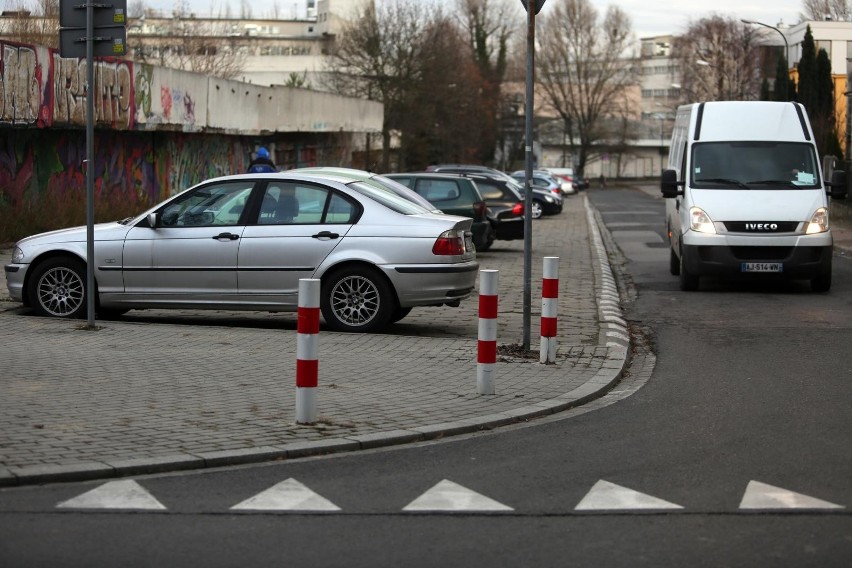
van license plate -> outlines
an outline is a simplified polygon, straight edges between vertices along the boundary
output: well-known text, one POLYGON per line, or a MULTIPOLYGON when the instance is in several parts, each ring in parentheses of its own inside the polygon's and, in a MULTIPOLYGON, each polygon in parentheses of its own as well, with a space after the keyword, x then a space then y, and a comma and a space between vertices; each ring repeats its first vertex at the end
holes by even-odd
POLYGON ((741 263, 741 272, 783 272, 783 263, 748 262, 741 263))

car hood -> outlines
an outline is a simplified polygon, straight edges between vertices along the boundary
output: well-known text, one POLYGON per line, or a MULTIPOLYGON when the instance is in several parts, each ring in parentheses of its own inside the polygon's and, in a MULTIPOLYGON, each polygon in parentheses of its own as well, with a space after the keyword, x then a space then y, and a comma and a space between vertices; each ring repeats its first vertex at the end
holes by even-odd
MULTIPOLYGON (((87 240, 87 226, 74 227, 56 230, 38 234, 21 239, 17 244, 19 246, 27 246, 59 243, 82 242, 87 240)), ((94 230, 95 240, 110 240, 114 238, 122 238, 131 227, 128 225, 124 225, 118 222, 109 222, 94 225, 94 230)))

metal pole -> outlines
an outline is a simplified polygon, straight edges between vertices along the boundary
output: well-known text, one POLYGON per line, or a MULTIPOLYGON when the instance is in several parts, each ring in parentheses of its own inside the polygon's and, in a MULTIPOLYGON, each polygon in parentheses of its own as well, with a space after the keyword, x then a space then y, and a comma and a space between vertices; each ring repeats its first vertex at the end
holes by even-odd
POLYGON ((87 272, 86 276, 87 312, 87 324, 89 328, 95 328, 95 296, 94 273, 95 256, 94 251, 94 98, 95 94, 94 81, 94 5, 90 2, 86 4, 87 13, 86 36, 87 86, 86 92, 87 98, 86 161, 86 193, 87 205, 86 209, 87 225, 87 272))
POLYGON ((523 350, 529 350, 530 344, 531 310, 532 217, 531 209, 532 201, 532 180, 534 89, 533 91, 534 70, 535 4, 534 0, 527 0, 528 27, 527 34, 527 63, 526 86, 525 121, 525 186, 524 209, 524 234, 523 309, 523 350))

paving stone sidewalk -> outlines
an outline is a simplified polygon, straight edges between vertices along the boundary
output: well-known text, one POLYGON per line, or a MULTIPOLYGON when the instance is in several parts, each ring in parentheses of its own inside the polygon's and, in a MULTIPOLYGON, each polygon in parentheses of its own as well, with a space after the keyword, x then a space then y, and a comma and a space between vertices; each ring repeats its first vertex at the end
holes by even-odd
POLYGON ((499 269, 498 343, 505 348, 495 371, 496 395, 476 395, 477 295, 455 308, 419 308, 384 334, 354 335, 321 331, 319 347, 318 424, 295 424, 295 314, 182 311, 132 311, 117 321, 99 321, 100 331, 83 330, 82 322, 35 317, 15 303, 0 300, 0 486, 109 477, 281 459, 431 439, 503 425, 564 410, 600 395, 618 380, 628 357, 628 333, 619 308, 619 299, 597 215, 583 194, 567 199, 563 214, 534 221, 531 342, 536 358, 525 358, 516 347, 522 342, 523 241, 497 242, 493 249, 479 254, 481 268, 499 269), (560 256, 558 363, 543 365, 537 359, 542 257, 560 256))

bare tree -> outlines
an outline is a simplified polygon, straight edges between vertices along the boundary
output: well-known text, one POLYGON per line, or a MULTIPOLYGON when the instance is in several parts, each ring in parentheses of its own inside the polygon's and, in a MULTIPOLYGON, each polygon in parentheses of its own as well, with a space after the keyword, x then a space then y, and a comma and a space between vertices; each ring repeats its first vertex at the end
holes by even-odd
POLYGON ((329 88, 338 93, 380 101, 384 104, 384 116, 382 132, 382 171, 390 171, 390 146, 391 132, 399 127, 409 109, 406 105, 409 90, 420 78, 422 69, 421 62, 429 46, 426 39, 431 37, 422 30, 432 28, 435 21, 441 17, 440 11, 436 6, 412 0, 394 0, 382 4, 379 8, 371 1, 357 9, 352 19, 344 25, 325 63, 330 75, 329 88))
MULTIPOLYGON (((421 169, 430 164, 448 162, 467 163, 481 161, 483 124, 494 123, 494 110, 483 103, 485 88, 478 66, 467 47, 466 34, 449 18, 438 19, 423 32, 430 49, 424 52, 419 77, 407 92, 406 111, 401 125, 400 169, 421 169)), ((492 145, 488 150, 489 158, 493 155, 494 149, 492 145)))
POLYGON ((510 2, 506 0, 457 0, 462 26, 467 35, 471 53, 476 64, 481 82, 481 106, 489 112, 484 113, 479 124, 480 138, 477 162, 492 161, 498 137, 498 122, 501 105, 501 87, 507 75, 510 41, 515 31, 522 28, 517 2, 510 2))
POLYGON ((566 0, 556 4, 543 17, 544 22, 537 36, 542 47, 536 52, 539 86, 546 104, 568 125, 569 142, 573 154, 578 155, 578 169, 582 173, 595 147, 601 147, 616 142, 622 137, 619 119, 626 105, 629 88, 638 82, 635 60, 631 52, 633 37, 630 18, 619 8, 610 6, 600 22, 598 13, 589 0, 566 0))
POLYGON ((0 20, 1 32, 6 39, 23 43, 59 48, 59 0, 19 0, 12 9, 4 11, 4 17, 0 20))
POLYGON ((758 32, 752 27, 733 18, 716 15, 712 15, 691 23, 684 35, 675 38, 674 53, 680 64, 682 93, 690 100, 755 100, 759 98, 761 78, 759 42, 758 32))
POLYGON ((799 16, 804 20, 809 20, 820 21, 828 19, 839 21, 849 21, 852 14, 850 7, 849 0, 802 0, 803 13, 799 16))

